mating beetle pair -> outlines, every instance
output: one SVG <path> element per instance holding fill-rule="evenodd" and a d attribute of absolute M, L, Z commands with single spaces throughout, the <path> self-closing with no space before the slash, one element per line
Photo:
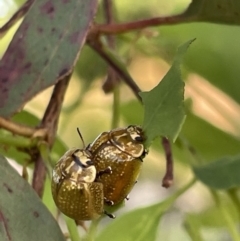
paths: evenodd
<path fill-rule="evenodd" d="M 111 217 L 115 216 L 104 211 L 104 205 L 115 205 L 123 201 L 130 192 L 134 185 L 139 174 L 143 159 L 147 152 L 144 146 L 144 137 L 142 129 L 140 127 L 132 125 L 126 128 L 122 128 L 114 129 L 108 132 L 104 132 L 97 137 L 93 142 L 83 149 L 73 149 L 68 151 L 58 162 L 53 170 L 52 185 L 52 192 L 54 200 L 58 208 L 66 215 L 76 220 L 91 220 L 97 218 L 104 213 Z"/>

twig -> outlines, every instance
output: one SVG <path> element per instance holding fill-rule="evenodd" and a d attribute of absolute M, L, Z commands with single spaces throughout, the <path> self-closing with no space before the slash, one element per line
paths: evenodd
<path fill-rule="evenodd" d="M 113 60 L 107 52 L 105 48 L 100 44 L 92 41 L 88 39 L 88 44 L 104 59 L 118 74 L 123 80 L 130 88 L 133 92 L 139 101 L 142 101 L 140 96 L 137 94 L 141 91 L 138 86 L 127 72 L 122 71 L 122 70 L 119 65 L 115 62 Z"/>
<path fill-rule="evenodd" d="M 118 85 L 119 81 L 118 77 L 114 69 L 110 66 L 108 69 L 107 77 L 102 87 L 105 93 L 109 93 L 110 92 Z M 106 23 L 108 24 L 110 24 L 114 23 L 113 10 L 113 5 L 112 0 L 104 0 L 103 3 L 103 8 L 105 13 Z M 114 49 L 115 47 L 115 41 L 114 36 L 107 36 L 107 42 L 110 49 Z"/>
<path fill-rule="evenodd" d="M 24 16 L 31 6 L 34 1 L 35 0 L 29 0 L 25 2 L 19 9 L 15 14 L 14 12 L 14 14 L 6 24 L 0 28 L 0 38 L 4 36 L 9 29 L 22 17 Z"/>
<path fill-rule="evenodd" d="M 5 119 L 1 117 L 0 118 L 0 127 L 1 127 L 15 134 L 26 137 L 33 137 L 37 130 L 38 131 L 42 132 L 44 138 L 44 133 L 46 134 L 44 129 L 42 129 L 42 131 L 39 129 L 33 128 L 23 125 L 13 122 L 10 120 Z"/>
<path fill-rule="evenodd" d="M 172 156 L 171 145 L 167 138 L 163 137 L 162 140 L 162 144 L 165 152 L 166 160 L 166 172 L 164 177 L 162 181 L 162 186 L 166 188 L 170 187 L 172 185 L 173 181 L 173 160 Z"/>
<path fill-rule="evenodd" d="M 105 93 L 113 92 L 113 103 L 112 110 L 113 108 L 112 117 L 112 121 L 111 128 L 115 128 L 118 126 L 120 115 L 119 111 L 120 95 L 119 87 L 120 80 L 119 76 L 111 66 L 108 67 L 107 77 L 102 87 Z M 104 0 L 103 3 L 103 8 L 105 12 L 106 24 L 110 24 L 114 23 L 114 13 L 113 15 L 114 9 L 114 5 L 112 1 L 113 0 Z M 115 37 L 110 35 L 106 37 L 109 48 L 113 50 L 115 49 Z"/>
<path fill-rule="evenodd" d="M 95 33 L 109 35 L 113 35 L 120 34 L 136 30 L 139 30 L 148 27 L 158 26 L 163 25 L 177 24 L 195 21 L 193 17 L 186 17 L 182 14 L 179 14 L 181 15 L 177 15 L 168 17 L 159 17 L 147 19 L 145 19 L 137 21 L 118 24 L 112 24 L 94 25 L 90 31 L 90 35 L 93 31 Z"/>
<path fill-rule="evenodd" d="M 45 128 L 48 130 L 48 134 L 46 140 L 51 150 L 56 134 L 58 123 L 60 113 L 64 97 L 71 77 L 71 73 L 69 75 L 65 77 L 55 85 L 52 95 L 45 113 L 40 125 L 41 128 Z M 44 185 L 44 183 L 46 175 L 46 167 L 39 151 L 35 157 L 36 159 L 34 168 L 32 185 L 34 189 L 40 197 L 42 197 Z"/>

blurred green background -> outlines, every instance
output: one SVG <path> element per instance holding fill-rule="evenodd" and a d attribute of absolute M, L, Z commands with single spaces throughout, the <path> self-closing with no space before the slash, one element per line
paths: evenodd
<path fill-rule="evenodd" d="M 190 23 L 168 26 L 159 26 L 116 36 L 116 51 L 126 62 L 130 73 L 142 90 L 146 91 L 152 89 L 162 78 L 168 70 L 178 46 L 189 39 L 196 38 L 196 40 L 188 50 L 182 67 L 184 79 L 186 83 L 185 93 L 187 118 L 179 138 L 173 148 L 175 163 L 175 179 L 174 184 L 168 191 L 161 187 L 161 179 L 164 174 L 165 160 L 159 141 L 154 144 L 145 160 L 139 181 L 130 196 L 130 200 L 126 202 L 125 207 L 119 210 L 115 215 L 120 215 L 136 208 L 152 204 L 163 200 L 181 186 L 189 181 L 193 175 L 191 168 L 193 163 L 189 154 L 182 147 L 182 142 L 186 140 L 194 147 L 201 157 L 201 162 L 209 162 L 218 159 L 223 156 L 236 155 L 240 153 L 240 93 L 239 69 L 240 57 L 240 28 L 235 26 L 206 23 Z M 76 127 L 80 128 L 86 143 L 91 142 L 98 134 L 111 128 L 113 95 L 103 93 L 102 86 L 106 78 L 107 66 L 101 58 L 86 45 L 82 51 L 69 87 L 61 116 L 58 135 L 67 147 L 81 146 L 81 142 L 76 131 Z M 228 233 L 224 222 L 221 218 L 209 190 L 202 184 L 198 182 L 178 199 L 173 208 L 164 215 L 161 221 L 157 240 L 176 241 L 186 241 L 191 240 L 186 227 L 190 222 L 200 232 L 204 240 L 214 241 L 231 240 Z M 165 16 L 180 13 L 189 6 L 190 1 L 182 0 L 167 1 L 161 0 L 138 1 L 116 0 L 115 5 L 115 19 L 120 22 L 124 22 L 159 16 Z M 119 126 L 125 126 L 129 124 L 140 124 L 143 116 L 143 109 L 127 86 L 122 83 L 120 87 L 121 115 Z M 39 95 L 26 105 L 25 110 L 41 118 L 51 93 L 51 87 Z M 4 24 L 23 1 L 0 0 L 0 25 Z M 17 26 L 14 26 L 11 30 L 0 42 L 0 55 L 3 54 Z M 222 194 L 221 198 L 224 202 L 225 208 L 234 216 L 235 211 L 226 195 Z M 46 189 L 44 199 L 48 206 L 52 207 L 50 190 Z M 96 20 L 98 22 L 103 22 L 101 3 Z M 113 220 L 103 220 L 102 228 Z"/>

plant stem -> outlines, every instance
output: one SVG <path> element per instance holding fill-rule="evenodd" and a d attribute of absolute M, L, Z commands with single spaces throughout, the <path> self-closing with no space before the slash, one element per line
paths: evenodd
<path fill-rule="evenodd" d="M 215 191 L 212 190 L 211 192 L 216 204 L 220 211 L 222 215 L 229 230 L 229 232 L 231 236 L 233 241 L 240 241 L 240 236 L 238 231 L 237 230 L 236 224 L 234 222 L 231 216 L 228 212 L 224 207 L 222 203 L 220 197 L 219 199 L 219 194 Z"/>
<path fill-rule="evenodd" d="M 234 204 L 237 210 L 238 214 L 239 222 L 240 220 L 240 202 L 239 198 L 237 194 L 238 190 L 237 188 L 234 188 L 227 191 L 227 192 L 230 198 Z"/>
<path fill-rule="evenodd" d="M 162 140 L 162 145 L 165 151 L 166 161 L 166 170 L 165 175 L 162 181 L 162 186 L 166 188 L 170 187 L 172 185 L 173 179 L 173 159 L 172 155 L 171 146 L 167 138 L 163 137 Z"/>
<path fill-rule="evenodd" d="M 26 137 L 33 137 L 36 132 L 38 132 L 40 136 L 45 137 L 46 135 L 46 131 L 43 127 L 43 129 L 39 129 L 33 128 L 20 124 L 13 122 L 4 118 L 0 117 L 0 127 L 1 127 L 15 134 L 20 135 Z"/>
<path fill-rule="evenodd" d="M 2 38 L 7 32 L 19 19 L 23 17 L 31 6 L 34 1 L 35 0 L 29 0 L 27 1 L 26 1 L 10 19 L 5 25 L 0 28 L 0 38 Z"/>
<path fill-rule="evenodd" d="M 101 218 L 97 219 L 92 221 L 86 237 L 84 240 L 85 241 L 94 241 L 95 239 L 96 234 L 98 225 L 101 220 Z"/>
<path fill-rule="evenodd" d="M 105 46 L 101 43 L 94 43 L 93 41 L 89 41 L 88 44 L 105 60 L 118 74 L 130 88 L 133 92 L 139 101 L 142 101 L 140 96 L 137 94 L 141 91 L 138 86 L 132 78 L 127 71 L 125 66 L 123 62 L 120 61 L 120 58 L 115 57 L 113 53 Z"/>
<path fill-rule="evenodd" d="M 191 220 L 185 220 L 184 225 L 184 227 L 186 231 L 189 235 L 193 241 L 203 241 L 203 239 L 200 232 L 199 225 L 198 227 L 194 220 L 190 219 Z"/>
<path fill-rule="evenodd" d="M 96 41 L 96 36 L 92 35 L 88 40 L 88 43 L 105 61 L 113 68 L 129 87 L 133 92 L 138 100 L 142 103 L 142 99 L 138 93 L 142 91 L 140 89 L 138 86 L 132 78 L 128 72 L 124 64 L 108 49 L 100 42 Z M 165 187 L 169 187 L 172 182 L 173 178 L 173 160 L 168 158 L 168 157 L 172 156 L 171 149 L 171 144 L 167 138 L 163 137 L 162 136 L 163 147 L 167 158 L 166 159 L 166 167 L 167 165 L 165 177 L 163 179 L 163 184 Z"/>
<path fill-rule="evenodd" d="M 79 241 L 81 240 L 79 235 L 77 226 L 74 220 L 69 218 L 65 216 L 65 220 L 68 230 L 68 231 L 71 241 Z"/>
<path fill-rule="evenodd" d="M 29 139 L 17 136 L 0 135 L 0 141 L 1 145 L 16 146 L 14 147 L 28 148 L 33 147 L 35 144 Z"/>
<path fill-rule="evenodd" d="M 119 123 L 120 115 L 119 109 L 120 107 L 120 90 L 118 86 L 115 86 L 113 93 L 113 105 L 112 122 L 111 127 L 112 129 L 117 127 Z"/>
<path fill-rule="evenodd" d="M 51 149 L 54 142 L 57 130 L 58 122 L 62 105 L 67 88 L 71 77 L 71 73 L 70 73 L 57 83 L 54 88 L 52 95 L 40 125 L 41 128 L 45 128 L 48 130 L 48 134 L 46 138 L 46 141 L 48 144 L 49 149 Z M 40 197 L 42 197 L 45 179 L 46 177 L 46 167 L 42 158 L 41 154 L 38 150 L 38 153 L 31 157 L 34 161 L 36 159 L 34 168 L 32 185 L 34 189 Z"/>
<path fill-rule="evenodd" d="M 194 22 L 192 21 L 197 20 L 193 17 L 187 17 L 183 15 L 185 14 L 180 14 L 178 15 L 166 17 L 158 17 L 136 21 L 124 23 L 116 24 L 110 24 L 96 25 L 90 30 L 90 34 L 92 32 L 100 34 L 111 35 L 121 34 L 126 33 L 131 31 L 140 30 L 149 27 L 164 25 L 180 24 L 181 23 Z"/>

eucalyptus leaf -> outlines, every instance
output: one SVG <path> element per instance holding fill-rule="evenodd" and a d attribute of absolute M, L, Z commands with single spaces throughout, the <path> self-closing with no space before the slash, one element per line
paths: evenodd
<path fill-rule="evenodd" d="M 0 62 L 0 81 L 1 79 L 0 92 L 1 99 L 0 108 L 0 115 L 4 117 L 8 117 L 15 113 L 29 100 L 38 93 L 57 82 L 72 71 L 80 52 L 81 48 L 85 42 L 86 37 L 88 30 L 96 11 L 97 5 L 97 0 L 56 1 L 39 0 L 34 2 L 25 17 L 3 57 Z"/>
<path fill-rule="evenodd" d="M 31 187 L 10 165 L 1 155 L 0 158 L 0 231 L 0 241 L 29 241 L 41 241 L 45 240 L 50 241 L 65 241 L 65 238 L 62 233 L 58 224 L 51 214 L 43 204 L 37 195 Z"/>

